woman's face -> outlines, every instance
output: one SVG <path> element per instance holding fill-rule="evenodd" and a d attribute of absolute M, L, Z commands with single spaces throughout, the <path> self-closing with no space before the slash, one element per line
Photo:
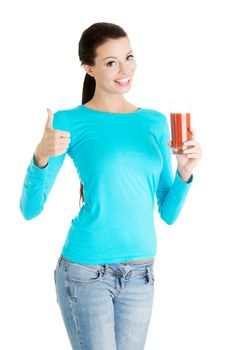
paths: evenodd
<path fill-rule="evenodd" d="M 110 39 L 105 43 L 99 46 L 96 51 L 95 66 L 83 65 L 87 73 L 94 77 L 96 82 L 96 88 L 98 88 L 109 92 L 126 93 L 130 89 L 134 73 L 137 67 L 136 63 L 130 43 L 129 39 L 126 37 L 115 39 Z M 125 81 L 120 82 L 116 82 L 116 80 L 120 80 L 125 78 Z M 126 79 L 128 80 L 126 83 Z"/>

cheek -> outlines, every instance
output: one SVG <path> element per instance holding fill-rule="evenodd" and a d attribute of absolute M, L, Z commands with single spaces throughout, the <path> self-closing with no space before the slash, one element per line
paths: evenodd
<path fill-rule="evenodd" d="M 134 63 L 132 65 L 132 69 L 134 72 L 137 68 L 137 65 L 138 64 Z"/>
<path fill-rule="evenodd" d="M 105 82 L 115 79 L 112 77 L 114 76 L 114 72 L 112 72 L 109 70 L 110 71 L 105 70 L 101 70 L 103 71 L 100 71 L 97 77 L 98 80 L 100 84 L 105 84 Z"/>
<path fill-rule="evenodd" d="M 109 82 L 107 81 L 112 82 L 113 82 L 114 79 L 116 79 L 116 71 L 110 71 L 110 73 L 109 71 L 107 75 L 106 73 L 106 81 Z"/>
<path fill-rule="evenodd" d="M 131 62 L 131 64 L 130 62 L 128 67 L 129 71 L 132 71 L 130 72 L 134 73 L 137 67 L 137 64 L 135 62 Z"/>
<path fill-rule="evenodd" d="M 102 79 L 109 80 L 113 80 L 113 77 L 115 73 L 114 69 L 110 69 L 112 68 L 108 69 L 104 69 L 101 73 L 101 75 Z"/>

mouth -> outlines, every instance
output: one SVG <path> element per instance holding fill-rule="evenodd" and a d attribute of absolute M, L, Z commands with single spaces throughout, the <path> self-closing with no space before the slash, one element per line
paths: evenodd
<path fill-rule="evenodd" d="M 130 77 L 123 79 L 115 80 L 113 81 L 117 84 L 116 85 L 123 87 L 125 87 L 129 85 L 130 83 Z"/>

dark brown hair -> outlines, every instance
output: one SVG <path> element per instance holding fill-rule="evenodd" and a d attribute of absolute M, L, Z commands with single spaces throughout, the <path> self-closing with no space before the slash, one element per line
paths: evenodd
<path fill-rule="evenodd" d="M 127 33 L 118 25 L 112 23 L 106 22 L 97 22 L 92 25 L 85 30 L 82 34 L 78 46 L 78 54 L 81 64 L 86 64 L 92 66 L 95 64 L 96 51 L 97 47 L 105 43 L 110 39 L 117 39 L 123 37 L 127 37 Z M 96 84 L 95 79 L 86 73 L 83 84 L 82 97 L 82 104 L 87 103 L 94 96 Z M 83 185 L 84 184 L 80 183 L 80 196 L 79 205 L 81 201 L 85 202 L 83 191 Z"/>

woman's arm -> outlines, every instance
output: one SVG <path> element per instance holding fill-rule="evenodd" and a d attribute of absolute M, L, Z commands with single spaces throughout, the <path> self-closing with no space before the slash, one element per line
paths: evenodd
<path fill-rule="evenodd" d="M 37 216 L 41 213 L 43 209 L 49 193 L 54 183 L 60 169 L 64 161 L 66 153 L 62 154 L 62 155 L 49 158 L 47 166 L 43 168 L 38 167 L 34 162 L 34 154 L 32 157 L 29 165 L 27 169 L 26 175 L 24 179 L 22 191 L 20 199 L 20 208 L 21 212 L 26 220 L 30 220 Z"/>
<path fill-rule="evenodd" d="M 22 191 L 20 199 L 20 208 L 21 212 L 26 220 L 30 220 L 39 215 L 42 211 L 49 194 L 63 163 L 68 150 L 64 153 L 60 155 L 50 157 L 46 160 L 47 159 L 40 159 L 37 154 L 37 148 L 29 163 L 23 183 Z M 54 114 L 53 124 L 53 128 L 63 130 L 69 131 L 69 129 L 65 114 L 59 111 Z"/>
<path fill-rule="evenodd" d="M 164 120 L 161 138 L 158 145 L 163 159 L 163 167 L 160 176 L 158 186 L 156 190 L 156 194 L 158 207 L 158 211 L 161 217 L 166 223 L 170 225 L 174 223 L 178 216 L 183 206 L 188 192 L 191 186 L 193 179 L 193 175 L 188 174 L 189 178 L 184 175 L 182 179 L 183 174 L 180 174 L 177 167 L 175 175 L 173 175 L 172 166 L 172 153 L 171 149 L 168 144 L 170 138 L 170 134 L 167 120 L 165 115 Z"/>

